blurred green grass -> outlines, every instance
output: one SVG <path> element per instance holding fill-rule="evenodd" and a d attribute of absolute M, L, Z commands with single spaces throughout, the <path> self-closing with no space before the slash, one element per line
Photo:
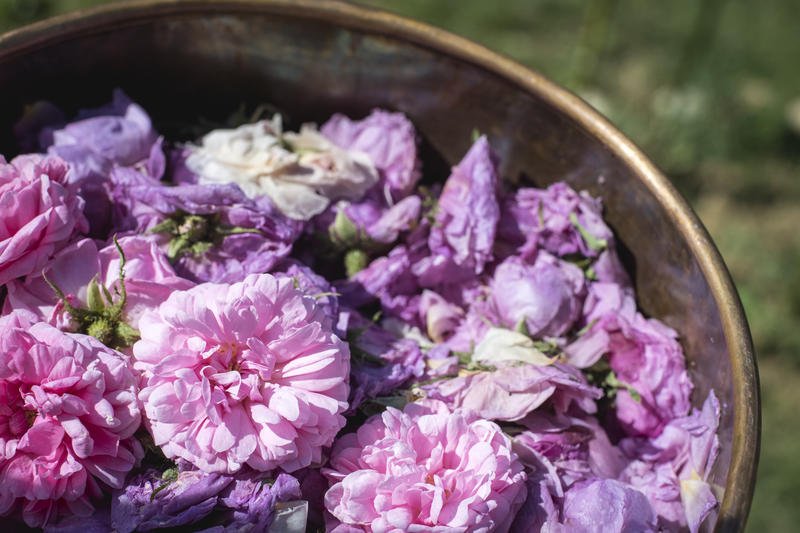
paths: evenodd
<path fill-rule="evenodd" d="M 390 10 L 437 25 L 476 41 L 532 67 L 584 97 L 637 142 L 669 176 L 697 210 L 723 254 L 737 284 L 754 335 L 762 380 L 763 423 L 762 448 L 757 489 L 748 526 L 749 531 L 793 531 L 800 522 L 800 507 L 796 503 L 800 487 L 800 428 L 796 413 L 800 398 L 800 253 L 800 53 L 800 1 L 673 0 L 668 3 L 643 3 L 632 0 L 521 0 L 361 0 L 365 4 Z M 0 0 L 0 31 L 47 16 L 109 1 L 105 0 Z"/>

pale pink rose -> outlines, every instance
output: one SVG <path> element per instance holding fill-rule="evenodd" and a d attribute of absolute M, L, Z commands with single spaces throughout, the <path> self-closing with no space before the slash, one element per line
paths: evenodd
<path fill-rule="evenodd" d="M 144 406 L 147 424 L 156 443 L 168 457 L 185 459 L 204 471 L 234 473 L 245 464 L 262 471 L 280 467 L 289 472 L 320 461 L 322 448 L 331 444 L 337 432 L 343 427 L 348 394 L 349 348 L 333 333 L 331 320 L 313 295 L 294 287 L 293 279 L 254 274 L 235 284 L 204 283 L 186 291 L 176 291 L 157 309 L 144 312 L 139 322 L 142 337 L 133 347 L 136 368 L 143 372 L 143 388 L 139 396 Z"/>
<path fill-rule="evenodd" d="M 120 290 L 120 255 L 115 245 L 110 245 L 98 250 L 96 243 L 90 239 L 82 239 L 61 250 L 45 267 L 41 273 L 31 275 L 21 280 L 15 280 L 7 284 L 8 293 L 3 309 L 3 314 L 7 314 L 16 309 L 26 309 L 36 314 L 40 320 L 65 330 L 70 330 L 74 325 L 59 298 L 45 277 L 57 286 L 65 295 L 72 307 L 87 308 L 87 287 L 94 278 L 114 295 Z M 144 310 L 156 307 L 166 299 L 172 291 L 188 289 L 193 286 L 193 282 L 177 276 L 153 237 L 137 236 L 121 237 L 118 242 L 125 255 L 125 282 L 127 297 L 123 318 L 130 326 L 137 328 L 139 318 Z"/>
<path fill-rule="evenodd" d="M 574 407 L 591 414 L 596 411 L 595 401 L 601 397 L 601 391 L 589 385 L 581 373 L 572 367 L 557 363 L 546 366 L 505 361 L 495 361 L 496 370 L 469 372 L 455 378 L 437 381 L 423 387 L 428 397 L 443 401 L 454 408 L 469 409 L 485 419 L 507 421 L 519 421 L 548 402 L 556 413 L 564 414 Z"/>
<path fill-rule="evenodd" d="M 53 254 L 65 245 L 76 233 L 88 231 L 88 225 L 82 211 L 84 201 L 66 186 L 67 163 L 55 157 L 45 157 L 38 155 L 19 156 L 9 163 L 0 155 L 0 285 L 19 277 L 33 273 L 42 268 Z"/>
<path fill-rule="evenodd" d="M 25 310 L 0 318 L 0 516 L 19 512 L 30 527 L 39 527 L 63 514 L 91 515 L 94 509 L 89 499 L 100 496 L 101 484 L 120 489 L 128 473 L 141 456 L 141 447 L 133 436 L 140 424 L 140 414 L 136 397 L 135 377 L 123 355 L 84 335 L 65 333 L 45 323 L 37 322 L 35 316 Z"/>
<path fill-rule="evenodd" d="M 460 410 L 453 412 L 442 402 L 425 400 L 409 404 L 401 411 L 390 407 L 383 413 L 368 420 L 357 432 L 345 435 L 336 442 L 332 451 L 330 466 L 322 471 L 333 484 L 325 496 L 325 507 L 342 525 L 335 531 L 460 531 L 506 531 L 526 497 L 526 475 L 509 439 L 495 423 L 478 419 L 474 414 Z"/>

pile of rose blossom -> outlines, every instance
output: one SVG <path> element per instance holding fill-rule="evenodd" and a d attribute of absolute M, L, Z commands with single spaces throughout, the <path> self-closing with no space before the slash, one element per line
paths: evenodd
<path fill-rule="evenodd" d="M 50 531 L 138 531 L 184 527 L 192 531 L 549 531 L 696 530 L 718 505 L 708 477 L 717 453 L 718 403 L 712 392 L 698 411 L 690 406 L 692 387 L 675 331 L 637 311 L 633 289 L 616 255 L 614 237 L 601 218 L 601 202 L 560 182 L 545 189 L 507 187 L 486 137 L 478 137 L 449 175 L 423 176 L 414 126 L 401 114 L 377 110 L 360 121 L 334 114 L 321 128 L 306 124 L 297 132 L 284 130 L 280 116 L 210 133 L 186 143 L 167 142 L 156 133 L 146 112 L 118 90 L 109 105 L 67 117 L 46 102 L 31 107 L 14 129 L 23 149 L 35 153 L 0 162 L 0 516 Z"/>

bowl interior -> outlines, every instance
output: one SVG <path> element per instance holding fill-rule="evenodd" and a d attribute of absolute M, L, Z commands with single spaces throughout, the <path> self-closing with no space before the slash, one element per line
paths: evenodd
<path fill-rule="evenodd" d="M 758 403 L 752 350 L 740 307 L 718 255 L 690 209 L 629 143 L 580 102 L 531 73 L 460 39 L 398 18 L 328 2 L 149 2 L 100 10 L 86 18 L 69 18 L 28 28 L 0 40 L 0 152 L 10 156 L 17 151 L 10 129 L 26 104 L 45 98 L 70 111 L 108 101 L 113 87 L 121 87 L 152 114 L 158 128 L 169 136 L 181 121 L 225 116 L 242 104 L 270 103 L 287 112 L 291 123 L 324 120 L 335 111 L 361 117 L 377 106 L 406 112 L 422 134 L 426 173 L 445 179 L 449 168 L 468 149 L 472 129 L 486 133 L 502 159 L 505 179 L 542 186 L 562 179 L 603 199 L 608 220 L 622 242 L 624 259 L 635 280 L 639 304 L 647 314 L 660 318 L 680 333 L 695 386 L 693 401 L 698 406 L 713 388 L 722 402 L 721 452 L 711 479 L 725 495 L 717 527 L 734 530 L 742 528 L 752 494 L 758 431 Z"/>

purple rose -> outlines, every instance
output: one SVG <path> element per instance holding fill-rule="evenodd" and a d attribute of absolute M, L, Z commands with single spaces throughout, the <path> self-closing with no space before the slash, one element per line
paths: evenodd
<path fill-rule="evenodd" d="M 623 439 L 619 444 L 628 456 L 634 458 L 622 474 L 620 478 L 643 492 L 649 499 L 659 518 L 660 525 L 666 529 L 688 527 L 692 533 L 698 532 L 700 524 L 716 509 L 717 502 L 708 479 L 719 450 L 717 431 L 719 423 L 720 405 L 712 391 L 700 410 L 695 409 L 689 415 L 669 421 L 659 436 L 650 439 L 638 437 Z"/>
<path fill-rule="evenodd" d="M 514 533 L 528 533 L 532 531 L 558 531 L 559 523 L 559 510 L 554 499 L 547 481 L 541 477 L 529 472 L 526 482 L 527 497 L 524 503 L 514 518 L 510 531 Z"/>
<path fill-rule="evenodd" d="M 602 205 L 599 199 L 594 199 L 585 192 L 577 193 L 563 182 L 557 182 L 546 189 L 522 188 L 504 200 L 503 213 L 498 229 L 499 239 L 509 255 L 516 252 L 526 256 L 533 254 L 540 248 L 558 256 L 579 253 L 587 257 L 595 257 L 612 242 L 613 234 L 602 219 Z"/>
<path fill-rule="evenodd" d="M 416 133 L 410 121 L 402 113 L 393 113 L 376 109 L 368 117 L 356 122 L 341 114 L 333 115 L 321 128 L 321 133 L 340 147 L 352 151 L 359 151 L 368 155 L 379 172 L 381 179 L 378 186 L 386 195 L 395 200 L 401 199 L 409 195 L 420 177 L 419 162 L 417 158 Z"/>
<path fill-rule="evenodd" d="M 151 469 L 134 476 L 122 490 L 113 494 L 111 504 L 111 523 L 114 529 L 120 533 L 179 527 L 196 524 L 200 521 L 222 524 L 205 530 L 222 532 L 247 530 L 266 531 L 273 518 L 276 502 L 300 498 L 300 487 L 298 481 L 291 476 L 281 473 L 272 482 L 265 474 L 249 472 L 234 476 L 175 468 L 162 473 Z"/>
<path fill-rule="evenodd" d="M 363 253 L 363 260 L 367 260 L 378 252 L 382 252 L 399 238 L 402 233 L 415 229 L 418 225 L 422 204 L 421 199 L 417 196 L 409 196 L 393 205 L 387 204 L 387 199 L 374 190 L 358 202 L 340 201 L 332 205 L 324 212 L 312 220 L 313 231 L 328 239 L 333 247 L 339 251 L 357 251 Z M 363 268 L 363 264 L 349 266 L 346 259 L 347 275 L 352 275 Z M 314 261 L 312 256 L 308 261 Z"/>
<path fill-rule="evenodd" d="M 143 530 L 182 526 L 195 523 L 209 515 L 218 505 L 220 492 L 233 483 L 233 477 L 214 473 L 210 474 L 191 470 L 178 471 L 174 469 L 163 473 L 153 470 L 148 470 L 133 477 L 123 490 L 114 493 L 111 504 L 111 521 L 115 530 L 121 533 L 129 533 L 138 529 Z"/>
<path fill-rule="evenodd" d="M 626 459 L 618 448 L 612 445 L 605 431 L 594 417 L 587 416 L 582 418 L 565 415 L 556 415 L 537 411 L 524 419 L 526 430 L 514 437 L 515 449 L 522 458 L 534 455 L 541 461 L 547 461 L 557 473 L 561 484 L 567 488 L 579 481 L 595 478 L 617 478 L 627 464 Z"/>
<path fill-rule="evenodd" d="M 571 531 L 636 532 L 657 531 L 655 516 L 645 495 L 626 484 L 610 479 L 580 482 L 565 493 L 563 508 L 563 525 Z"/>
<path fill-rule="evenodd" d="M 0 155 L 0 286 L 10 281 L 39 271 L 56 251 L 64 247 L 76 234 L 87 231 L 88 225 L 82 212 L 83 202 L 66 183 L 67 164 L 58 158 L 33 155 L 17 157 L 8 164 Z"/>
<path fill-rule="evenodd" d="M 163 175 L 165 164 L 165 157 L 161 147 L 162 140 L 154 130 L 150 119 L 146 112 L 119 89 L 114 91 L 112 102 L 103 107 L 83 111 L 78 114 L 77 120 L 51 132 L 52 144 L 45 134 L 43 146 L 52 154 L 57 155 L 70 163 L 74 174 L 70 177 L 74 181 L 80 181 L 93 175 L 107 177 L 113 166 L 135 167 L 158 179 Z"/>
<path fill-rule="evenodd" d="M 367 198 L 357 203 L 340 202 L 337 207 L 347 218 L 346 224 L 352 224 L 353 228 L 346 228 L 346 230 L 358 232 L 359 240 L 367 239 L 373 243 L 390 244 L 397 240 L 400 233 L 412 229 L 419 219 L 421 207 L 421 199 L 417 196 L 409 196 L 389 208 L 373 198 Z M 341 231 L 339 219 L 335 219 L 330 227 L 335 239 L 338 238 Z"/>
<path fill-rule="evenodd" d="M 411 339 L 398 337 L 374 323 L 367 320 L 355 312 L 351 312 L 348 335 L 351 351 L 351 378 L 350 411 L 354 410 L 368 399 L 391 394 L 396 389 L 402 386 L 412 378 L 419 378 L 424 374 L 425 364 L 422 352 L 417 342 Z"/>
<path fill-rule="evenodd" d="M 351 307 L 356 308 L 368 303 L 375 299 L 379 300 L 384 311 L 413 324 L 418 320 L 419 298 L 419 287 L 416 279 L 411 272 L 412 257 L 413 253 L 406 245 L 400 245 L 391 250 L 389 254 L 375 259 L 365 268 L 352 277 L 349 281 L 339 284 L 338 288 L 342 294 L 342 302 Z"/>
<path fill-rule="evenodd" d="M 431 256 L 416 264 L 414 268 L 422 286 L 430 287 L 443 283 L 456 283 L 473 278 L 483 272 L 486 264 L 492 259 L 496 228 L 500 215 L 500 211 L 496 196 L 498 181 L 497 158 L 492 152 L 487 140 L 485 135 L 476 141 L 464 158 L 452 171 L 439 198 L 435 221 L 431 229 L 428 240 Z"/>
<path fill-rule="evenodd" d="M 533 337 L 560 336 L 568 332 L 580 315 L 582 300 L 585 290 L 583 273 L 578 267 L 560 260 L 545 252 L 540 251 L 532 265 L 517 257 L 510 257 L 497 267 L 490 285 L 492 303 L 500 319 L 500 325 L 513 328 L 522 323 L 527 329 L 527 333 Z"/>
<path fill-rule="evenodd" d="M 564 489 L 562 481 L 556 468 L 549 459 L 540 453 L 529 441 L 530 432 L 525 432 L 513 438 L 513 449 L 523 463 L 527 477 L 526 486 L 528 494 L 525 502 L 515 518 L 511 528 L 512 533 L 526 533 L 530 531 L 560 531 L 559 525 Z"/>
<path fill-rule="evenodd" d="M 483 287 L 474 293 L 472 298 L 466 300 L 467 310 L 463 318 L 455 328 L 452 335 L 446 339 L 445 345 L 452 350 L 458 352 L 471 353 L 478 344 L 482 341 L 493 324 L 498 324 L 500 320 L 489 296 L 487 288 Z"/>
<path fill-rule="evenodd" d="M 396 241 L 400 233 L 412 229 L 416 224 L 421 212 L 422 202 L 418 196 L 409 196 L 420 176 L 414 128 L 404 115 L 375 109 L 371 115 L 360 121 L 353 121 L 342 115 L 336 114 L 320 129 L 323 134 L 339 146 L 352 152 L 361 152 L 369 157 L 380 174 L 380 180 L 359 201 L 340 201 L 315 219 L 315 226 L 330 235 L 334 244 L 345 249 L 359 249 L 368 251 Z"/>
<path fill-rule="evenodd" d="M 179 275 L 195 281 L 238 282 L 249 274 L 269 272 L 279 260 L 288 255 L 294 241 L 302 231 L 302 223 L 288 219 L 276 211 L 267 196 L 249 200 L 236 185 L 183 185 L 174 187 L 135 185 L 124 189 L 118 194 L 126 196 L 130 215 L 136 220 L 138 231 L 147 231 L 160 234 L 168 255 Z"/>
<path fill-rule="evenodd" d="M 78 186 L 79 194 L 86 200 L 85 213 L 91 225 L 91 235 L 104 240 L 109 235 L 113 206 L 111 198 L 112 176 L 114 168 L 135 168 L 154 181 L 158 181 L 164 173 L 166 163 L 162 147 L 162 140 L 153 129 L 149 116 L 141 107 L 131 101 L 121 90 L 116 89 L 110 104 L 99 108 L 81 111 L 76 120 L 57 129 L 45 129 L 41 137 L 42 148 L 68 162 L 70 166 L 69 182 Z"/>
<path fill-rule="evenodd" d="M 276 504 L 280 502 L 286 502 L 299 499 L 301 495 L 299 482 L 296 478 L 284 473 L 278 474 L 274 481 L 269 484 L 262 474 L 252 474 L 246 475 L 239 475 L 221 494 L 220 503 L 222 507 L 219 520 L 223 525 L 208 529 L 207 532 L 223 533 L 232 533 L 244 531 L 267 531 L 277 514 Z"/>
<path fill-rule="evenodd" d="M 631 288 L 631 283 L 630 278 L 619 258 L 615 248 L 612 248 L 602 251 L 592 266 L 597 281 L 616 284 L 626 288 Z"/>

